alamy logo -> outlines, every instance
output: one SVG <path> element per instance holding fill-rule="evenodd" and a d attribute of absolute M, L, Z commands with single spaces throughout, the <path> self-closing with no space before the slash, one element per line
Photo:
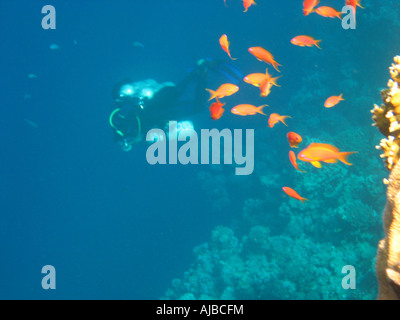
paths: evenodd
<path fill-rule="evenodd" d="M 45 5 L 42 9 L 42 14 L 46 14 L 47 15 L 43 17 L 42 22 L 42 28 L 46 30 L 49 29 L 56 29 L 56 11 L 53 5 Z"/>
<path fill-rule="evenodd" d="M 355 9 L 354 7 L 350 5 L 347 5 L 342 8 L 342 13 L 347 15 L 342 18 L 342 28 L 346 30 L 351 29 L 356 29 L 356 14 Z"/>
<path fill-rule="evenodd" d="M 42 280 L 41 284 L 43 289 L 47 290 L 48 289 L 56 289 L 56 271 L 53 265 L 46 265 L 44 267 L 43 265 L 41 272 L 42 274 L 46 274 L 42 279 Z"/>
<path fill-rule="evenodd" d="M 232 164 L 234 162 L 242 167 L 235 168 L 235 175 L 250 175 L 254 169 L 254 129 L 246 129 L 245 145 L 243 144 L 242 129 L 234 129 L 233 132 L 229 129 L 224 129 L 220 131 L 216 129 L 201 129 L 200 140 L 200 164 L 210 164 L 210 148 L 211 150 L 211 164 L 221 164 L 221 138 L 223 138 L 223 160 L 224 164 Z M 167 164 L 167 140 L 168 142 L 168 164 L 177 164 L 178 162 L 182 164 L 199 164 L 199 137 L 194 129 L 177 130 L 177 121 L 170 121 L 168 127 L 168 135 L 162 129 L 153 129 L 148 132 L 146 136 L 146 141 L 154 141 L 148 148 L 146 154 L 146 158 L 149 164 L 153 165 L 158 164 Z M 185 141 L 185 143 L 178 149 L 178 141 Z"/>
<path fill-rule="evenodd" d="M 343 277 L 342 282 L 342 288 L 347 290 L 348 289 L 356 289 L 356 271 L 353 265 L 347 265 L 342 268 L 342 274 L 347 274 Z"/>

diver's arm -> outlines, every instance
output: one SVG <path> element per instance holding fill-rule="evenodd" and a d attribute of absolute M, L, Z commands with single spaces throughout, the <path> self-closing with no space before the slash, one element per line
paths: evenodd
<path fill-rule="evenodd" d="M 175 86 L 167 86 L 159 90 L 150 101 L 146 102 L 146 111 L 151 112 L 156 112 L 162 118 L 169 120 L 175 120 L 180 119 L 183 117 L 188 117 L 205 109 L 207 102 L 208 94 L 206 90 L 207 76 L 207 68 L 204 66 L 200 67 L 198 66 L 188 74 L 183 80 Z M 188 86 L 194 84 L 194 90 L 192 94 L 187 94 Z M 186 94 L 190 99 L 184 101 L 182 97 Z"/>

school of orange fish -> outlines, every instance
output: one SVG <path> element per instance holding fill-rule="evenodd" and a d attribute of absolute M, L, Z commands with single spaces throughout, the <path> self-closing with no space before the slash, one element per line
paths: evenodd
<path fill-rule="evenodd" d="M 310 163 L 317 168 L 321 168 L 321 162 L 330 163 L 337 163 L 338 160 L 348 165 L 352 165 L 346 158 L 351 154 L 357 152 L 342 152 L 336 147 L 330 144 L 318 143 L 312 143 L 297 154 L 298 160 Z M 215 90 L 206 89 L 210 94 L 210 100 L 216 99 L 216 102 L 212 103 L 209 109 L 213 120 L 218 120 L 223 116 L 225 103 L 218 100 L 232 95 L 239 90 L 239 86 L 229 83 L 225 83 Z M 261 97 L 267 97 L 270 93 L 272 86 L 278 86 L 277 81 L 278 77 L 272 77 L 266 69 L 265 73 L 256 73 L 250 74 L 244 77 L 243 81 L 254 86 L 259 87 Z M 317 7 L 319 0 L 303 0 L 303 15 L 306 16 L 314 12 L 324 17 L 341 19 L 341 12 L 331 7 L 325 6 Z M 251 47 L 247 50 L 260 61 L 264 62 L 271 65 L 278 73 L 280 65 L 269 51 L 261 47 Z M 232 108 L 231 111 L 234 115 L 245 116 L 260 114 L 266 116 L 262 109 L 268 105 L 255 106 L 250 104 L 241 104 Z M 322 40 L 317 40 L 310 36 L 306 35 L 300 35 L 291 39 L 291 43 L 296 46 L 307 47 L 315 46 L 320 49 L 319 44 Z M 285 119 L 290 118 L 290 116 L 271 113 L 268 120 L 268 125 L 271 129 L 280 122 L 287 126 Z M 287 137 L 290 148 L 297 148 L 302 141 L 302 137 L 297 133 L 293 132 L 288 132 Z M 228 35 L 224 34 L 219 39 L 219 43 L 222 49 L 226 52 L 230 59 L 235 60 L 237 58 L 232 58 L 229 47 Z M 325 101 L 324 107 L 331 108 L 344 100 L 342 94 L 337 96 L 333 95 Z M 293 189 L 286 186 L 282 188 L 285 193 L 291 197 L 303 202 L 309 199 L 307 199 L 301 196 Z M 363 8 L 360 3 L 360 0 L 345 0 L 345 5 L 353 7 L 354 21 L 357 6 Z M 306 172 L 299 169 L 294 151 L 289 150 L 289 158 L 294 168 L 303 173 Z M 246 13 L 251 6 L 256 4 L 254 0 L 243 0 L 244 12 Z M 227 5 L 226 0 L 224 0 L 225 7 Z"/>

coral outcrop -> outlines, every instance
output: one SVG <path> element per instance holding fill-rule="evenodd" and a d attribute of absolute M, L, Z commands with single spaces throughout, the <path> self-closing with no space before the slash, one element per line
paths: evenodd
<path fill-rule="evenodd" d="M 400 165 L 399 161 L 400 155 L 400 62 L 400 56 L 395 56 L 394 63 L 390 68 L 391 79 L 388 83 L 388 88 L 382 91 L 383 103 L 379 108 L 376 104 L 372 110 L 374 123 L 386 137 L 381 142 L 378 148 L 383 150 L 382 158 L 385 158 L 387 167 L 391 172 L 388 180 L 387 201 L 383 217 L 383 223 L 385 234 L 385 238 L 380 241 L 378 248 L 376 263 L 376 271 L 379 284 L 379 288 L 378 299 L 383 299 L 400 300 Z"/>
<path fill-rule="evenodd" d="M 383 105 L 379 106 L 375 105 L 372 111 L 374 123 L 386 138 L 382 139 L 380 145 L 376 148 L 383 150 L 382 158 L 385 158 L 387 167 L 390 171 L 400 158 L 400 81 L 400 56 L 396 56 L 394 59 L 394 63 L 390 68 L 391 79 L 389 80 L 387 89 L 382 90 Z"/>

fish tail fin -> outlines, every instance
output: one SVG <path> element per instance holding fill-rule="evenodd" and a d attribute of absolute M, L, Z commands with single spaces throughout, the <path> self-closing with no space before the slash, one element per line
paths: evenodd
<path fill-rule="evenodd" d="M 281 122 L 286 126 L 289 126 L 285 123 L 285 119 L 288 118 L 293 118 L 289 116 L 284 116 L 281 118 Z"/>
<path fill-rule="evenodd" d="M 343 94 L 340 94 L 339 97 L 341 101 L 342 101 L 346 100 L 343 98 Z"/>
<path fill-rule="evenodd" d="M 300 199 L 303 204 L 304 204 L 304 201 L 309 201 L 309 199 L 301 197 L 301 199 Z"/>
<path fill-rule="evenodd" d="M 209 89 L 204 89 L 210 93 L 210 98 L 207 100 L 209 101 L 217 97 L 216 92 L 216 91 Z"/>
<path fill-rule="evenodd" d="M 237 58 L 233 58 L 230 53 L 229 51 L 228 54 L 230 58 L 230 59 L 235 60 L 237 60 Z"/>
<path fill-rule="evenodd" d="M 355 152 L 340 152 L 339 155 L 338 160 L 339 160 L 344 163 L 348 165 L 352 165 L 353 164 L 349 162 L 347 158 L 348 158 L 349 155 L 356 153 L 358 153 L 357 151 Z"/>
<path fill-rule="evenodd" d="M 270 82 L 272 83 L 270 84 L 280 87 L 282 87 L 275 82 L 281 77 L 283 76 L 277 76 L 279 77 L 271 78 Z"/>
<path fill-rule="evenodd" d="M 269 106 L 266 104 L 264 105 L 260 105 L 262 106 L 257 107 L 257 112 L 261 114 L 266 115 L 263 111 L 262 111 L 264 107 Z"/>
<path fill-rule="evenodd" d="M 315 45 L 320 49 L 322 49 L 319 45 L 322 40 L 316 40 Z"/>
<path fill-rule="evenodd" d="M 278 68 L 278 66 L 282 66 L 280 64 L 275 61 L 274 61 L 271 63 L 272 65 L 275 69 L 276 70 L 279 72 L 281 72 Z"/>

